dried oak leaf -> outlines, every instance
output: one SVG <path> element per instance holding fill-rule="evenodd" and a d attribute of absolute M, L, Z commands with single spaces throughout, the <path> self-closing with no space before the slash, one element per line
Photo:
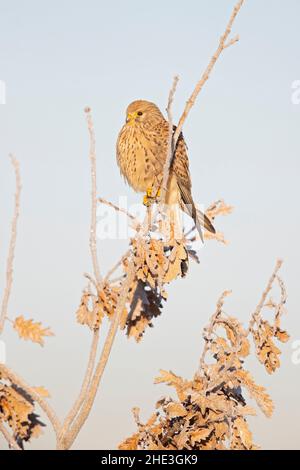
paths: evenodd
<path fill-rule="evenodd" d="M 6 422 L 12 430 L 15 439 L 19 446 L 23 449 L 23 441 L 27 442 L 33 437 L 38 437 L 41 433 L 41 427 L 45 425 L 38 419 L 38 415 L 34 412 L 35 408 L 33 399 L 21 388 L 13 384 L 11 385 L 6 385 L 0 384 L 0 420 Z"/>
<path fill-rule="evenodd" d="M 111 287 L 107 282 L 103 288 L 98 295 L 94 295 L 89 292 L 84 292 L 81 298 L 80 305 L 76 313 L 77 320 L 80 324 L 87 325 L 91 329 L 97 329 L 101 326 L 104 316 L 107 316 L 109 318 L 113 315 L 118 301 L 120 287 Z"/>
<path fill-rule="evenodd" d="M 163 307 L 162 302 L 165 298 L 159 288 L 152 288 L 150 285 L 140 280 L 138 282 L 133 284 L 129 301 L 130 306 L 128 310 L 121 320 L 121 328 L 127 327 L 127 333 L 128 337 L 134 337 L 137 342 L 141 340 L 146 328 L 153 326 L 152 322 L 153 318 L 159 316 Z"/>
<path fill-rule="evenodd" d="M 200 428 L 197 430 L 192 432 L 190 435 L 192 445 L 194 446 L 196 442 L 204 441 L 205 440 L 210 436 L 213 431 L 213 429 L 212 427 L 209 427 L 205 428 Z"/>
<path fill-rule="evenodd" d="M 140 437 L 138 433 L 136 433 L 131 436 L 123 441 L 118 447 L 119 450 L 137 450 L 138 448 L 139 441 Z"/>
<path fill-rule="evenodd" d="M 79 307 L 76 313 L 77 322 L 83 325 L 87 325 L 92 330 L 95 324 L 95 314 L 94 309 L 89 305 L 92 303 L 92 299 L 90 293 L 84 292 L 81 298 L 80 306 Z"/>
<path fill-rule="evenodd" d="M 167 265 L 167 259 L 164 250 L 164 243 L 160 240 L 150 239 L 134 240 L 132 242 L 132 246 L 134 258 L 133 258 L 136 271 L 136 275 L 137 279 L 149 284 L 151 288 L 155 288 L 158 281 L 162 279 L 165 273 Z"/>
<path fill-rule="evenodd" d="M 285 343 L 290 339 L 290 335 L 285 330 L 281 330 L 278 326 L 275 331 L 275 337 L 280 341 L 284 343 Z"/>
<path fill-rule="evenodd" d="M 15 320 L 13 324 L 13 328 L 18 332 L 20 338 L 25 340 L 29 340 L 42 346 L 44 345 L 44 336 L 52 336 L 55 334 L 48 328 L 43 328 L 41 322 L 35 322 L 31 319 L 27 320 L 22 316 L 18 316 Z"/>
<path fill-rule="evenodd" d="M 207 209 L 206 214 L 211 221 L 213 222 L 215 218 L 216 217 L 222 215 L 226 216 L 227 215 L 231 214 L 233 210 L 233 206 L 228 205 L 222 200 L 220 200 L 214 203 Z M 215 240 L 219 242 L 224 244 L 228 244 L 228 243 L 225 238 L 223 233 L 218 231 L 214 234 L 206 230 L 204 232 L 204 238 L 208 240 Z"/>
<path fill-rule="evenodd" d="M 164 275 L 163 282 L 168 283 L 180 276 L 180 277 L 184 277 L 188 269 L 188 252 L 183 243 L 175 241 L 173 246 L 167 247 L 167 249 L 171 249 L 170 254 L 168 258 L 168 265 L 165 276 Z"/>
<path fill-rule="evenodd" d="M 228 205 L 223 201 L 225 200 L 218 200 L 210 205 L 206 210 L 206 214 L 212 222 L 214 220 L 216 216 L 220 216 L 221 215 L 225 216 L 231 214 L 233 210 L 233 206 Z"/>
<path fill-rule="evenodd" d="M 246 337 L 246 333 L 242 325 L 236 318 L 232 317 L 221 317 L 217 322 L 217 324 L 222 326 L 225 329 L 226 335 L 232 346 L 235 350 L 238 356 L 243 357 L 247 357 L 250 352 L 250 344 L 248 338 Z"/>
<path fill-rule="evenodd" d="M 192 382 L 190 381 L 185 380 L 178 376 L 173 373 L 174 372 L 168 371 L 160 370 L 160 374 L 161 374 L 159 377 L 155 378 L 154 382 L 155 384 L 164 383 L 175 388 L 179 399 L 180 401 L 184 401 L 186 399 L 187 393 L 191 388 Z"/>
<path fill-rule="evenodd" d="M 233 427 L 234 433 L 236 440 L 236 444 L 238 443 L 238 448 L 243 448 L 247 450 L 251 450 L 253 445 L 252 434 L 248 427 L 247 423 L 243 417 L 237 417 L 234 421 Z M 240 444 L 242 444 L 242 446 L 239 445 Z"/>
<path fill-rule="evenodd" d="M 280 349 L 274 344 L 273 337 L 276 337 L 276 332 L 279 330 L 270 325 L 268 321 L 261 319 L 258 324 L 257 329 L 252 329 L 253 338 L 256 348 L 256 353 L 259 360 L 265 367 L 268 373 L 273 373 L 280 366 L 280 362 L 279 357 L 281 353 Z M 285 339 L 287 334 L 286 332 L 283 332 L 282 338 Z M 280 333 L 278 333 L 280 337 Z"/>
<path fill-rule="evenodd" d="M 169 419 L 186 416 L 188 414 L 186 409 L 185 408 L 181 403 L 175 402 L 170 402 L 166 407 L 165 411 L 168 418 Z"/>
<path fill-rule="evenodd" d="M 250 397 L 252 397 L 256 402 L 266 416 L 269 417 L 272 415 L 274 409 L 274 405 L 270 396 L 266 393 L 266 389 L 262 386 L 257 385 L 254 381 L 251 375 L 248 371 L 242 370 L 238 370 L 234 372 L 235 378 L 239 380 L 242 386 L 246 387 L 249 393 Z"/>

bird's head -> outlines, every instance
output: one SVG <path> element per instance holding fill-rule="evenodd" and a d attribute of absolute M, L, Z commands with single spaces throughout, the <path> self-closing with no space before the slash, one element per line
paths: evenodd
<path fill-rule="evenodd" d="M 142 100 L 138 100 L 131 103 L 128 107 L 126 111 L 126 125 L 131 126 L 146 125 L 150 127 L 160 122 L 164 118 L 158 107 L 154 103 Z"/>

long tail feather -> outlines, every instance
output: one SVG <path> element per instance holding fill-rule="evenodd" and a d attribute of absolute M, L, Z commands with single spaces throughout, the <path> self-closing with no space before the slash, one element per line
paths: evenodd
<path fill-rule="evenodd" d="M 212 233 L 216 233 L 216 231 L 214 227 L 208 217 L 199 210 L 196 210 L 196 217 L 201 225 L 204 226 L 205 229 Z"/>

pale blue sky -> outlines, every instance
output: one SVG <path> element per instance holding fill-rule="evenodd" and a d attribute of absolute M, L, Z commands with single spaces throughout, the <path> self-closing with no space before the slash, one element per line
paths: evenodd
<path fill-rule="evenodd" d="M 138 98 L 153 100 L 164 110 L 174 73 L 180 76 L 173 117 L 178 118 L 186 100 L 214 50 L 234 4 L 234 0 L 172 0 L 145 2 L 135 0 L 102 2 L 94 0 L 0 1 L 0 79 L 7 83 L 7 105 L 0 105 L 0 273 L 3 286 L 5 253 L 7 247 L 14 181 L 7 154 L 12 151 L 21 162 L 23 189 L 14 288 L 10 309 L 11 315 L 24 314 L 50 325 L 56 333 L 43 351 L 36 345 L 21 342 L 8 330 L 6 334 L 8 362 L 31 383 L 48 387 L 58 412 L 63 416 L 79 388 L 89 344 L 89 333 L 74 323 L 74 316 L 84 284 L 82 273 L 91 270 L 88 250 L 89 192 L 88 142 L 83 107 L 89 105 L 93 108 L 98 148 L 99 194 L 116 203 L 120 195 L 127 195 L 132 203 L 141 199 L 123 184 L 115 160 L 115 142 L 128 102 Z M 203 251 L 201 266 L 191 266 L 189 277 L 170 286 L 170 299 L 162 315 L 139 346 L 119 334 L 92 416 L 76 445 L 85 448 L 111 448 L 135 429 L 129 410 L 135 405 L 141 407 L 145 418 L 150 414 L 157 399 L 169 390 L 151 384 L 161 367 L 189 377 L 194 372 L 202 346 L 201 332 L 221 291 L 230 287 L 234 292 L 226 310 L 246 321 L 257 302 L 277 257 L 284 257 L 285 265 L 282 273 L 289 292 L 289 315 L 285 321 L 293 340 L 300 339 L 299 290 L 300 260 L 298 242 L 300 225 L 299 210 L 300 105 L 291 104 L 292 83 L 300 78 L 299 22 L 300 4 L 298 0 L 247 0 L 235 24 L 233 34 L 240 33 L 240 42 L 224 52 L 184 127 L 189 148 L 195 199 L 207 205 L 220 196 L 235 207 L 235 214 L 217 223 L 230 241 L 228 248 L 210 243 Z M 283 347 L 282 367 L 274 377 L 268 377 L 257 363 L 251 363 L 253 373 L 275 399 L 276 411 L 271 421 L 261 416 L 251 422 L 256 441 L 266 447 L 299 447 L 299 403 L 300 367 L 291 363 L 291 343 Z M 108 241 L 99 244 L 100 261 L 105 271 L 127 244 Z M 52 441 L 48 434 L 33 447 L 51 446 Z"/>

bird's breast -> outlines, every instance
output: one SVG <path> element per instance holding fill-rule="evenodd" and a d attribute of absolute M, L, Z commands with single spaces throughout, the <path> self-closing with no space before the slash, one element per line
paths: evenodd
<path fill-rule="evenodd" d="M 160 174 L 162 170 L 162 166 L 160 163 L 162 160 L 158 154 L 158 150 L 157 146 L 153 145 L 153 140 L 151 136 L 132 127 L 125 126 L 119 137 L 117 150 L 118 160 L 121 172 L 133 189 L 138 192 L 143 192 L 152 187 L 156 179 Z"/>

